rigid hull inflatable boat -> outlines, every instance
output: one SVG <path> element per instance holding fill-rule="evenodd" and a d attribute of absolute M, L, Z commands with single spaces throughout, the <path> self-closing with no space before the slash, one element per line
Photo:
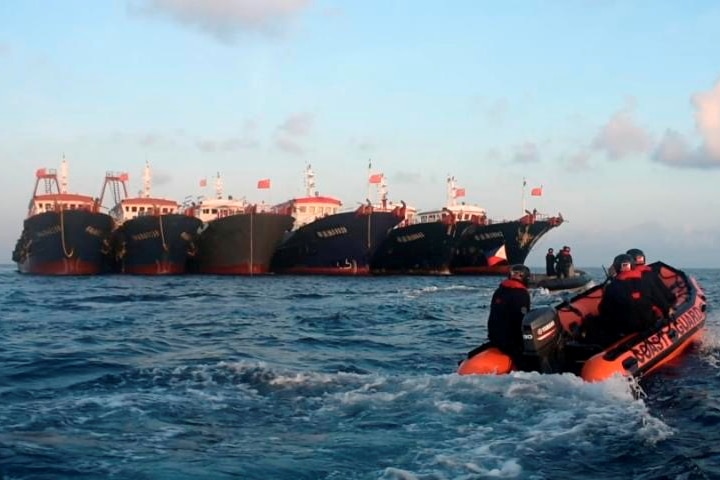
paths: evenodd
<path fill-rule="evenodd" d="M 659 262 L 649 265 L 675 295 L 674 316 L 644 331 L 628 335 L 608 345 L 598 342 L 595 331 L 602 326 L 602 320 L 599 316 L 598 306 L 603 295 L 605 285 L 597 285 L 554 307 L 546 307 L 532 310 L 524 317 L 522 328 L 524 347 L 523 355 L 514 359 L 489 344 L 484 344 L 468 353 L 468 358 L 461 362 L 458 370 L 458 374 L 507 374 L 514 370 L 537 371 L 544 373 L 556 373 L 571 372 L 580 376 L 587 381 L 602 381 L 616 374 L 637 377 L 645 376 L 679 356 L 702 335 L 706 319 L 706 297 L 696 279 L 673 267 Z"/>

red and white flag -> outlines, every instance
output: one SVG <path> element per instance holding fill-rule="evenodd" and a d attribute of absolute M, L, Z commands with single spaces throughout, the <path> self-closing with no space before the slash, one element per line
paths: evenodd
<path fill-rule="evenodd" d="M 541 186 L 539 187 L 532 188 L 531 192 L 531 196 L 542 196 L 542 193 L 543 187 Z"/>
<path fill-rule="evenodd" d="M 503 263 L 503 262 L 507 263 L 507 255 L 504 243 L 502 246 L 484 252 L 486 257 L 488 266 L 492 267 Z"/>
<path fill-rule="evenodd" d="M 271 185 L 271 182 L 269 178 L 265 178 L 267 179 L 262 179 L 257 182 L 257 188 L 260 189 L 269 189 Z"/>

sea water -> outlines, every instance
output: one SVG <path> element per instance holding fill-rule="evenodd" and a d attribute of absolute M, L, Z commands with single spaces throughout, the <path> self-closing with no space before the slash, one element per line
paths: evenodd
<path fill-rule="evenodd" d="M 676 363 L 637 385 L 618 378 L 591 385 L 572 375 L 513 374 L 505 376 L 460 376 L 455 373 L 459 359 L 485 339 L 489 300 L 500 279 L 496 277 L 381 277 L 357 278 L 274 276 L 238 277 L 204 276 L 151 277 L 119 276 L 60 278 L 19 275 L 11 265 L 0 266 L 0 477 L 4 479 L 344 479 L 424 480 L 504 478 L 523 479 L 720 479 L 720 348 L 719 333 L 720 270 L 689 270 L 706 290 L 709 304 L 706 340 Z M 560 295 L 534 291 L 533 305 L 551 305 L 560 301 Z M 602 270 L 586 269 L 601 282 Z"/>

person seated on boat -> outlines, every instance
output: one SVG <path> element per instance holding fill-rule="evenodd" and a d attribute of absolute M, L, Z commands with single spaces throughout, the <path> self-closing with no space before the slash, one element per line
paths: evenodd
<path fill-rule="evenodd" d="M 676 296 L 672 291 L 662 280 L 656 271 L 646 264 L 646 259 L 643 251 L 636 248 L 631 248 L 626 253 L 632 257 L 634 261 L 634 268 L 641 271 L 643 277 L 650 285 L 654 303 L 658 305 L 661 310 L 665 318 L 669 317 L 672 312 L 672 307 L 676 301 Z"/>
<path fill-rule="evenodd" d="M 658 318 L 652 299 L 652 296 L 648 282 L 643 281 L 641 271 L 634 269 L 632 256 L 625 254 L 615 256 L 613 263 L 613 268 L 616 274 L 605 287 L 603 295 L 598 307 L 603 326 L 610 342 L 628 334 L 642 331 L 654 325 Z"/>
<path fill-rule="evenodd" d="M 488 331 L 488 338 L 491 345 L 499 349 L 504 353 L 512 357 L 515 364 L 523 351 L 522 324 L 523 318 L 530 308 L 530 295 L 528 289 L 528 284 L 530 277 L 530 270 L 526 265 L 518 264 L 511 267 L 508 274 L 508 278 L 502 281 L 492 296 L 490 310 L 487 327 Z"/>
<path fill-rule="evenodd" d="M 573 259 L 570 250 L 570 246 L 564 246 L 558 253 L 556 259 L 556 269 L 558 278 L 566 278 L 570 276 L 571 271 L 573 268 Z"/>
<path fill-rule="evenodd" d="M 549 248 L 546 257 L 546 276 L 555 276 L 555 261 L 556 259 L 553 248 Z"/>

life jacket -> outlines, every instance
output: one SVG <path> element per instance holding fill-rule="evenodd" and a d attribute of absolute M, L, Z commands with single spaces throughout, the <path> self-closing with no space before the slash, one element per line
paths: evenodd
<path fill-rule="evenodd" d="M 527 289 L 527 286 L 525 284 L 518 280 L 509 278 L 501 282 L 501 286 L 503 286 L 507 288 L 516 288 Z"/>
<path fill-rule="evenodd" d="M 619 272 L 616 277 L 616 280 L 624 281 L 622 280 L 640 279 L 642 276 L 642 271 L 636 268 L 628 271 Z"/>

